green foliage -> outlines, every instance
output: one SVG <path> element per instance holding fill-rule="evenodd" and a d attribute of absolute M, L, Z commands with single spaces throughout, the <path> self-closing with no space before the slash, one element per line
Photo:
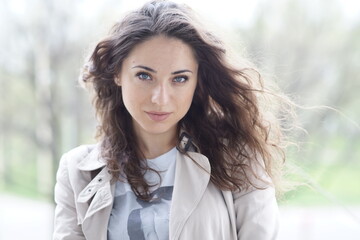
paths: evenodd
<path fill-rule="evenodd" d="M 297 164 L 297 171 L 295 171 L 288 177 L 293 180 L 308 184 L 299 187 L 285 194 L 282 204 L 299 205 L 328 205 L 332 204 L 343 205 L 360 205 L 360 148 L 355 148 L 349 152 L 348 146 L 350 145 L 348 138 L 335 137 L 331 139 L 326 139 L 322 149 L 317 146 L 307 154 L 299 154 L 299 156 L 293 155 L 293 159 L 289 160 L 294 164 Z M 360 146 L 360 141 L 358 140 L 353 143 L 356 146 Z M 320 143 L 319 138 L 315 142 Z M 304 157 L 310 159 L 303 159 Z"/>
<path fill-rule="evenodd" d="M 360 205 L 360 190 L 359 186 L 360 178 L 359 171 L 360 173 L 360 166 L 343 166 L 338 164 L 329 166 L 321 165 L 316 164 L 309 172 L 309 176 L 314 179 L 315 186 L 302 186 L 294 190 L 287 193 L 281 202 L 282 204 L 299 205 L 330 205 L 334 204 L 351 205 Z"/>

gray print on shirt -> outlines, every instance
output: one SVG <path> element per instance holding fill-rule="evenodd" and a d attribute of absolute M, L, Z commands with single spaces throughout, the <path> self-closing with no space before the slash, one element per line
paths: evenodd
<path fill-rule="evenodd" d="M 137 198 L 134 193 L 129 191 L 122 195 L 115 197 L 114 208 L 126 208 L 126 206 L 118 206 L 121 204 L 136 201 L 139 207 L 132 210 L 129 214 L 127 221 L 127 232 L 130 240 L 164 240 L 169 239 L 169 206 L 172 198 L 173 186 L 164 186 L 157 189 L 151 193 L 152 200 L 148 202 Z"/>

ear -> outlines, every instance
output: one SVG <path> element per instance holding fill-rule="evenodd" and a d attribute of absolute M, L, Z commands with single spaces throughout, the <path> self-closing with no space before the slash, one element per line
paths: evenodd
<path fill-rule="evenodd" d="M 114 79 L 116 85 L 121 86 L 121 78 L 120 80 L 119 76 L 116 76 Z"/>

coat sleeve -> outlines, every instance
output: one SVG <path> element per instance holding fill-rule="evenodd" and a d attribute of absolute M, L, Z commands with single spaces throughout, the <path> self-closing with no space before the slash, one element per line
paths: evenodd
<path fill-rule="evenodd" d="M 66 154 L 64 154 L 60 161 L 58 171 L 56 177 L 56 182 L 54 194 L 56 206 L 55 210 L 53 240 L 85 240 L 82 230 L 80 225 L 78 225 L 76 208 L 75 207 L 75 201 L 74 192 L 71 186 L 69 179 L 68 159 Z"/>
<path fill-rule="evenodd" d="M 279 227 L 279 216 L 278 207 L 275 195 L 275 191 L 273 187 L 269 186 L 264 189 L 254 189 L 244 192 L 237 192 L 233 193 L 236 220 L 237 234 L 239 240 L 273 240 L 277 239 Z"/>

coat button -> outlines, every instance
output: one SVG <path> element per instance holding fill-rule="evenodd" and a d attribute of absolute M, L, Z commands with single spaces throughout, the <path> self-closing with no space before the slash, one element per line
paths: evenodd
<path fill-rule="evenodd" d="M 102 182 L 102 178 L 100 178 L 99 177 L 98 182 Z"/>

